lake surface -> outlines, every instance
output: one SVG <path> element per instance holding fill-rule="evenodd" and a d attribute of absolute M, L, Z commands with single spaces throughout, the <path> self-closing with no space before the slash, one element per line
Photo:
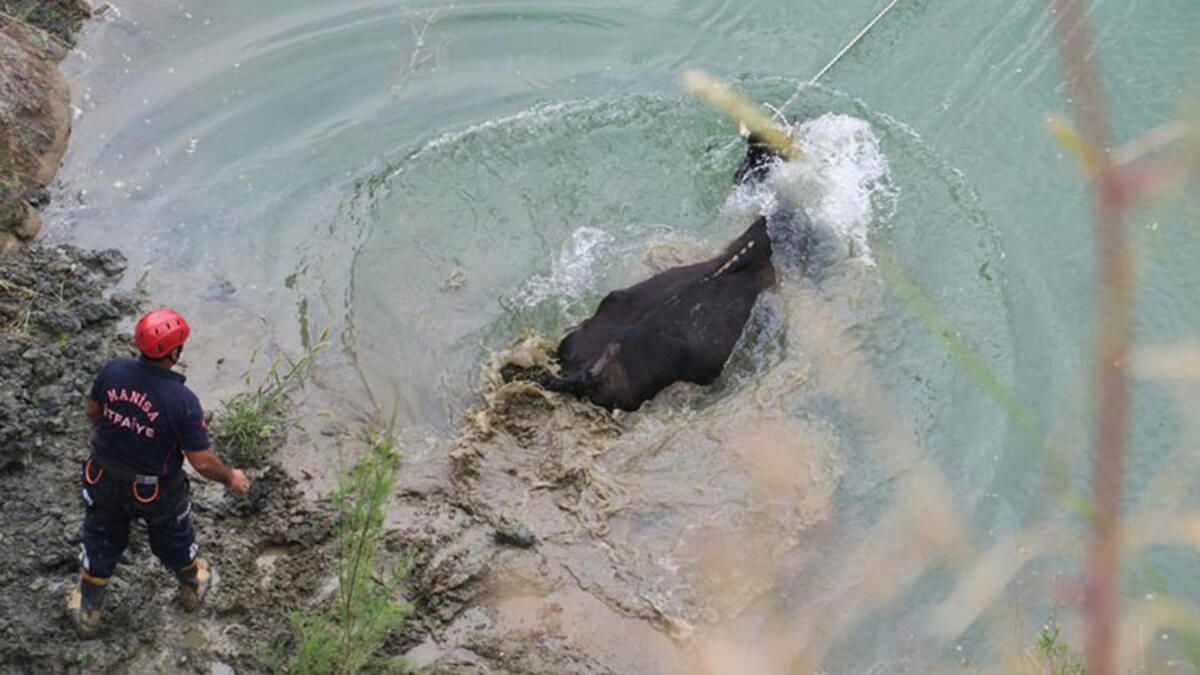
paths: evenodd
<path fill-rule="evenodd" d="M 1055 494 L 1052 466 L 1067 466 L 1066 487 L 1086 494 L 1095 255 L 1083 172 L 1046 131 L 1046 115 L 1069 110 L 1050 13 L 1041 0 L 938 2 L 903 0 L 817 84 L 806 84 L 886 3 L 881 1 L 459 2 L 452 5 L 317 0 L 169 3 L 128 0 L 93 24 L 64 68 L 72 79 L 76 124 L 46 236 L 91 247 L 120 247 L 131 259 L 130 277 L 194 322 L 193 375 L 208 407 L 234 387 L 250 353 L 300 349 L 303 322 L 332 329 L 327 385 L 348 406 L 363 395 L 355 363 L 378 400 L 397 407 L 408 434 L 449 441 L 476 398 L 485 357 L 531 330 L 552 338 L 588 315 L 605 292 L 645 277 L 660 259 L 695 260 L 726 244 L 772 197 L 734 192 L 730 179 L 744 149 L 730 122 L 681 90 L 680 73 L 700 67 L 802 122 L 803 164 L 772 187 L 797 200 L 844 249 L 822 274 L 792 274 L 764 304 L 715 390 L 675 390 L 643 412 L 609 468 L 639 505 L 655 494 L 666 505 L 616 517 L 611 536 L 633 546 L 697 525 L 734 527 L 756 508 L 745 499 L 723 512 L 720 491 L 694 502 L 682 486 L 720 484 L 735 467 L 736 439 L 702 433 L 693 450 L 656 465 L 638 450 L 670 427 L 740 428 L 752 408 L 770 419 L 763 439 L 809 437 L 835 487 L 802 558 L 782 553 L 766 592 L 794 635 L 819 643 L 826 673 L 882 672 L 998 662 L 995 625 L 1011 626 L 1007 647 L 1021 649 L 1056 605 L 1069 618 L 1080 547 L 1060 542 L 1018 572 L 979 619 L 946 608 L 953 589 L 985 551 L 1025 553 L 1013 535 L 1052 522 L 1078 535 L 1081 522 Z M 1200 81 L 1200 6 L 1195 0 L 1103 1 L 1088 3 L 1116 138 L 1122 143 L 1181 114 Z M 1194 343 L 1200 318 L 1200 233 L 1194 186 L 1133 212 L 1128 222 L 1137 249 L 1137 348 Z M 1162 468 L 1196 476 L 1196 387 L 1148 378 L 1135 383 L 1129 510 L 1160 515 L 1200 505 L 1195 481 L 1164 493 Z M 1167 592 L 1200 601 L 1195 545 L 1156 549 L 1127 569 L 1128 597 Z M 964 340 L 1026 413 L 1028 424 L 1017 424 L 945 345 Z M 728 630 L 735 636 L 768 634 L 761 592 Z M 955 522 L 922 539 L 919 526 L 924 507 Z M 906 578 L 916 547 L 939 551 Z M 846 565 L 849 550 L 871 553 L 874 564 Z M 786 530 L 786 509 L 763 521 Z M 914 518 L 888 520 L 894 507 Z"/>

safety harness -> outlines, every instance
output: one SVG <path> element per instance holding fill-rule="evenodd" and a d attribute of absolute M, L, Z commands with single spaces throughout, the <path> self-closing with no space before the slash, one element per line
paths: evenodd
<path fill-rule="evenodd" d="M 119 465 L 110 460 L 103 460 L 93 454 L 86 462 L 84 475 L 85 483 L 90 486 L 96 485 L 107 471 L 115 478 L 121 481 L 129 481 L 134 499 L 141 504 L 150 504 L 157 500 L 161 493 L 160 476 L 154 475 L 140 474 Z M 152 486 L 153 490 L 149 497 L 142 497 L 142 486 Z M 94 478 L 92 472 L 93 463 L 99 466 Z"/>

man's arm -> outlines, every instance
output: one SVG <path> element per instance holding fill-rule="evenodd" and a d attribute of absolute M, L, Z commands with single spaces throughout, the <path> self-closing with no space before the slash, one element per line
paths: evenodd
<path fill-rule="evenodd" d="M 204 477 L 224 484 L 231 489 L 243 495 L 248 494 L 251 485 L 241 470 L 225 466 L 210 448 L 198 451 L 188 452 L 184 454 L 194 469 Z"/>
<path fill-rule="evenodd" d="M 100 424 L 101 411 L 101 407 L 98 402 L 90 398 L 85 398 L 85 414 L 94 426 Z"/>

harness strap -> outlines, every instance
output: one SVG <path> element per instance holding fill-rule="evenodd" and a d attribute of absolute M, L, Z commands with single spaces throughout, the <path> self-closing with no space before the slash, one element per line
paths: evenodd
<path fill-rule="evenodd" d="M 160 486 L 157 481 L 153 482 L 154 490 L 152 494 L 149 498 L 143 499 L 139 492 L 139 485 L 148 484 L 135 480 L 131 482 L 133 496 L 139 503 L 148 504 L 157 500 L 160 494 Z"/>
<path fill-rule="evenodd" d="M 161 476 L 136 473 L 117 463 L 92 455 L 85 465 L 85 480 L 88 485 L 95 485 L 106 470 L 119 480 L 129 480 L 132 494 L 136 501 L 142 504 L 149 504 L 154 502 L 160 497 L 162 481 Z M 153 486 L 153 493 L 148 497 L 143 497 L 139 489 L 143 486 Z M 94 479 L 91 475 L 91 467 L 94 462 L 101 468 Z"/>
<path fill-rule="evenodd" d="M 92 458 L 89 458 L 85 465 L 85 481 L 87 485 L 96 485 L 102 477 L 105 469 L 101 466 L 94 479 L 91 475 Z"/>
<path fill-rule="evenodd" d="M 163 478 L 152 474 L 141 474 L 122 464 L 109 459 L 101 458 L 93 454 L 87 462 L 94 463 L 100 466 L 102 471 L 106 470 L 115 477 L 120 480 L 127 480 L 135 482 L 142 485 L 157 485 Z"/>

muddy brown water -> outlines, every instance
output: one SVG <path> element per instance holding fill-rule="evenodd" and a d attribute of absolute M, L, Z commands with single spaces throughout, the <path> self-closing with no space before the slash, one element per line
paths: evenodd
<path fill-rule="evenodd" d="M 713 641 L 751 614 L 768 615 L 782 588 L 806 566 L 811 533 L 836 516 L 835 493 L 846 469 L 835 425 L 806 410 L 813 399 L 841 393 L 814 378 L 811 356 L 785 315 L 827 303 L 827 292 L 857 298 L 856 321 L 879 283 L 869 264 L 850 259 L 828 273 L 823 291 L 804 278 L 790 278 L 756 307 L 751 327 L 735 352 L 749 364 L 761 360 L 757 371 L 734 365 L 717 390 L 677 383 L 636 413 L 611 413 L 565 396 L 549 393 L 526 380 L 503 378 L 512 368 L 553 371 L 553 342 L 532 334 L 495 353 L 483 369 L 482 403 L 467 415 L 467 428 L 460 439 L 410 463 L 400 481 L 403 494 L 408 475 L 425 484 L 422 467 L 440 463 L 454 485 L 454 500 L 501 533 L 524 532 L 531 548 L 509 547 L 488 562 L 475 607 L 443 626 L 412 655 L 430 661 L 488 637 L 525 635 L 548 641 L 608 672 L 718 672 L 724 653 Z M 663 248 L 648 251 L 647 266 L 661 264 Z M 842 370 L 835 360 L 823 368 L 824 377 L 837 377 Z M 768 645 L 743 643 L 736 649 L 751 652 Z"/>

